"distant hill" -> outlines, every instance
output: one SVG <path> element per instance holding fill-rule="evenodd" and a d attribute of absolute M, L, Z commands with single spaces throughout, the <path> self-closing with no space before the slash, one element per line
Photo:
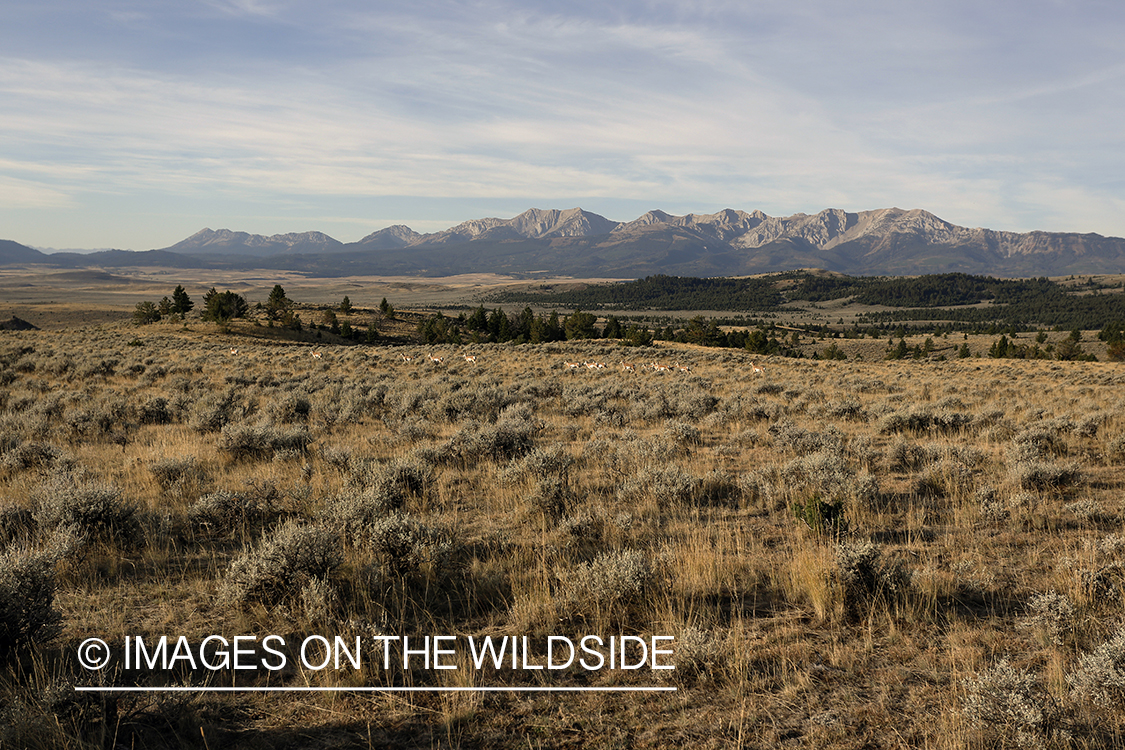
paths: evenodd
<path fill-rule="evenodd" d="M 37 326 L 16 316 L 12 316 L 9 320 L 4 321 L 0 321 L 0 330 L 9 331 L 41 330 Z"/>
<path fill-rule="evenodd" d="M 366 274 L 434 276 L 474 272 L 639 278 L 656 274 L 705 277 L 736 276 L 813 267 L 853 275 L 912 275 L 955 272 L 1013 277 L 1125 272 L 1125 239 L 1089 234 L 1044 232 L 1017 233 L 956 226 L 926 211 L 893 208 L 853 213 L 835 209 L 783 217 L 730 209 L 711 214 L 671 215 L 655 209 L 629 222 L 617 222 L 579 208 L 564 210 L 531 209 L 511 219 L 485 218 L 468 221 L 439 232 L 421 235 L 403 224 L 387 227 L 352 243 L 342 243 L 317 231 L 267 236 L 207 228 L 168 248 L 140 253 L 111 252 L 85 255 L 63 253 L 22 260 L 0 255 L 0 263 L 43 262 L 66 267 L 144 265 L 241 269 L 256 268 L 297 271 L 326 276 Z"/>
<path fill-rule="evenodd" d="M 0 240 L 0 265 L 22 264 L 29 263 L 39 263 L 44 261 L 48 256 L 41 252 L 32 248 L 10 240 Z"/>

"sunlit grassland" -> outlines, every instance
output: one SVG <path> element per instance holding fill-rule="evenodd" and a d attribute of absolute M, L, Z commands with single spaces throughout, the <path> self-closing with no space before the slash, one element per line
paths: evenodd
<path fill-rule="evenodd" d="M 1097 362 L 756 360 L 766 372 L 753 376 L 746 352 L 670 346 L 630 351 L 606 342 L 448 347 L 317 346 L 281 340 L 218 335 L 210 326 L 106 326 L 5 334 L 0 342 L 0 529 L 9 571 L 30 558 L 49 560 L 59 621 L 52 638 L 12 639 L 0 683 L 0 747 L 530 746 L 879 747 L 1111 746 L 1125 739 L 1125 648 L 1106 648 L 1123 624 L 1125 435 L 1121 365 Z M 89 675 L 74 664 L 73 651 L 87 637 L 184 635 L 197 641 L 213 633 L 309 635 L 606 635 L 675 636 L 674 672 L 459 670 L 287 670 L 272 679 L 286 685 L 530 686 L 675 686 L 677 692 L 653 694 L 336 694 L 89 697 L 72 691 L 73 684 L 233 684 L 239 674 Z M 683 363 L 692 373 L 622 372 L 620 361 Z M 606 361 L 605 370 L 567 370 L 564 361 Z M 309 554 L 289 555 L 295 538 Z"/>

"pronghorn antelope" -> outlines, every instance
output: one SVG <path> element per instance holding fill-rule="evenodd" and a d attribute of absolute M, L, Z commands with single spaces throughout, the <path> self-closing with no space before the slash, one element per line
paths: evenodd
<path fill-rule="evenodd" d="M 464 361 L 474 363 L 478 360 L 477 359 L 476 355 L 464 355 Z"/>
<path fill-rule="evenodd" d="M 443 357 L 439 356 L 436 356 L 428 354 L 427 357 L 428 361 L 434 364 L 439 364 L 439 365 L 443 363 Z"/>
<path fill-rule="evenodd" d="M 322 353 L 319 351 L 314 351 L 311 356 L 315 359 L 322 359 Z"/>
<path fill-rule="evenodd" d="M 564 362 L 565 366 L 569 369 L 577 369 L 581 367 L 583 363 L 575 362 Z"/>
<path fill-rule="evenodd" d="M 623 371 L 630 372 L 635 372 L 635 365 L 631 363 L 626 362 L 622 362 L 621 365 Z"/>
<path fill-rule="evenodd" d="M 598 368 L 598 362 L 591 362 L 587 361 L 583 363 L 588 370 L 593 370 Z"/>
<path fill-rule="evenodd" d="M 655 372 L 670 372 L 670 367 L 666 365 L 658 364 L 660 363 L 653 362 L 651 366 Z"/>
<path fill-rule="evenodd" d="M 239 352 L 238 348 L 232 347 L 231 347 L 229 351 L 230 355 L 237 355 Z"/>
<path fill-rule="evenodd" d="M 760 366 L 753 362 L 751 362 L 752 374 L 764 374 L 764 369 Z"/>
<path fill-rule="evenodd" d="M 676 368 L 677 371 L 690 374 L 692 371 L 689 367 L 677 365 Z"/>
<path fill-rule="evenodd" d="M 404 363 L 409 363 L 414 361 L 415 357 L 411 355 L 400 353 L 401 358 Z"/>

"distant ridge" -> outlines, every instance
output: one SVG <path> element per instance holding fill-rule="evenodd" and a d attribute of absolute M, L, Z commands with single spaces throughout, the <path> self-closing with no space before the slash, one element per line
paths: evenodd
<path fill-rule="evenodd" d="M 854 275 L 913 275 L 954 271 L 1007 277 L 1125 272 L 1125 239 L 1091 234 L 1044 232 L 1017 233 L 956 226 L 924 210 L 892 208 L 858 212 L 828 209 L 813 215 L 799 213 L 786 217 L 771 217 L 762 212 L 725 209 L 714 213 L 677 216 L 655 209 L 629 222 L 617 222 L 581 209 L 530 209 L 510 219 L 486 218 L 470 220 L 436 233 L 421 234 L 400 223 L 372 233 L 357 242 L 343 243 L 317 231 L 266 236 L 226 230 L 205 229 L 168 248 L 141 253 L 37 254 L 38 259 L 0 247 L 0 263 L 40 262 L 67 267 L 139 265 L 290 270 L 325 276 L 368 274 L 434 276 L 476 272 L 636 278 L 659 273 L 686 276 L 731 276 L 814 267 Z"/>
<path fill-rule="evenodd" d="M 193 255 L 201 254 L 218 255 L 240 255 L 261 256 L 279 254 L 309 254 L 335 251 L 342 247 L 343 243 L 319 232 L 290 233 L 273 235 L 268 237 L 223 229 L 215 230 L 206 228 L 188 238 L 164 250 L 169 252 Z"/>
<path fill-rule="evenodd" d="M 0 240 L 0 264 L 6 265 L 44 262 L 49 256 L 32 248 L 10 240 Z"/>

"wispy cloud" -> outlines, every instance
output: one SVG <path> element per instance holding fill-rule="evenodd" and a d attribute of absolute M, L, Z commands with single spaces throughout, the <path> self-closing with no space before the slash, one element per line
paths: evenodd
<path fill-rule="evenodd" d="M 1125 66 L 1111 41 L 1125 17 L 1114 5 L 1087 12 L 1034 1 L 1033 13 L 952 0 L 926 4 L 797 2 L 785 5 L 723 2 L 548 3 L 495 1 L 370 4 L 341 0 L 314 5 L 280 0 L 218 0 L 165 6 L 121 0 L 100 7 L 91 31 L 71 22 L 56 46 L 42 5 L 15 0 L 0 16 L 0 43 L 11 42 L 0 68 L 0 171 L 6 204 L 68 205 L 78 233 L 83 210 L 105 210 L 106 196 L 141 196 L 154 228 L 162 210 L 179 227 L 178 205 L 220 197 L 246 214 L 276 217 L 278 205 L 299 205 L 304 221 L 377 222 L 394 196 L 411 196 L 446 213 L 415 217 L 417 222 L 459 220 L 449 199 L 478 211 L 483 200 L 594 198 L 608 205 L 739 207 L 783 214 L 832 206 L 857 210 L 893 205 L 927 208 L 958 222 L 1010 228 L 1086 229 L 1125 235 L 1119 179 L 1125 156 L 1116 127 L 1125 105 L 1120 85 Z M 1042 59 L 1019 40 L 1051 45 L 1053 56 Z M 41 245 L 77 245 L 80 237 L 35 238 Z M 101 236 L 96 244 L 131 244 Z M 16 41 L 37 34 L 38 46 Z M 78 3 L 74 15 L 95 13 Z"/>

